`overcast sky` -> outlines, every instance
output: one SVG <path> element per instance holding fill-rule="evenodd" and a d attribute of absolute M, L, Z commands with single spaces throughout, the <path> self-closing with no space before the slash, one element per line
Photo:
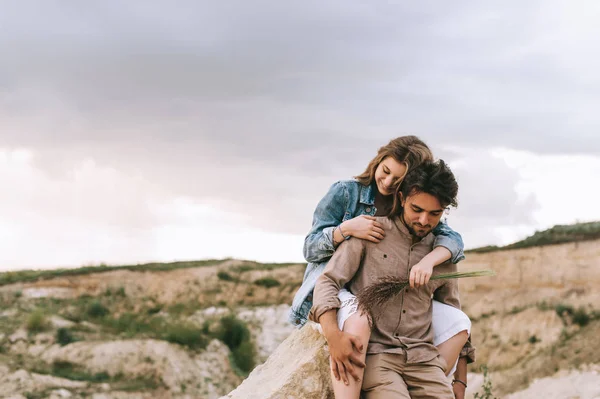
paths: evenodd
<path fill-rule="evenodd" d="M 448 214 L 448 223 L 463 235 L 467 247 L 509 243 L 555 224 L 600 219 L 596 196 L 600 172 L 600 3 L 594 1 L 408 2 L 396 6 L 387 2 L 325 1 L 98 1 L 0 1 L 0 269 L 232 257 L 266 261 L 302 261 L 302 239 L 309 229 L 315 205 L 334 181 L 360 174 L 379 147 L 395 136 L 415 133 L 428 143 L 436 156 L 449 161 L 460 183 L 459 207 Z"/>

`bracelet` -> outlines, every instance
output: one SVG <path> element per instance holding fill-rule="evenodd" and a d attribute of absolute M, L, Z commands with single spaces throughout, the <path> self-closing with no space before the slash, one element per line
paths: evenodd
<path fill-rule="evenodd" d="M 465 388 L 467 388 L 467 386 L 466 382 L 463 381 L 458 379 L 453 379 L 452 384 L 453 385 L 457 382 L 463 385 L 464 385 Z"/>
<path fill-rule="evenodd" d="M 344 240 L 348 240 L 351 236 L 347 235 L 349 236 L 344 235 L 344 233 L 343 233 L 341 228 L 341 224 L 337 226 L 337 228 L 339 231 L 341 235 L 344 239 Z"/>

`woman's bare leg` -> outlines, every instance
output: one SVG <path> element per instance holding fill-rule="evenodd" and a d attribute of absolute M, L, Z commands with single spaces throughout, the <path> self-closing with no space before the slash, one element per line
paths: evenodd
<path fill-rule="evenodd" d="M 447 364 L 447 368 L 444 372 L 447 374 L 451 371 L 459 356 L 461 351 L 468 339 L 468 334 L 467 330 L 463 330 L 447 340 L 448 341 L 443 342 L 437 346 L 441 356 L 443 357 Z"/>
<path fill-rule="evenodd" d="M 367 317 L 366 315 L 361 315 L 359 310 L 351 316 L 345 321 L 343 331 L 358 337 L 363 345 L 363 350 L 361 354 L 361 359 L 364 363 L 366 356 L 366 351 L 371 332 Z M 360 391 L 362 386 L 362 379 L 364 372 L 364 368 L 355 367 L 355 369 L 359 375 L 360 380 L 356 381 L 352 376 L 348 375 L 348 380 L 349 384 L 346 386 L 342 380 L 337 381 L 331 371 L 331 376 L 335 399 L 358 399 L 360 395 Z"/>

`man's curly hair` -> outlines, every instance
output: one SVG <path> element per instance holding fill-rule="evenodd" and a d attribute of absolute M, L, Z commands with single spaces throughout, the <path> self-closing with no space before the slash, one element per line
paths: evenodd
<path fill-rule="evenodd" d="M 445 208 L 450 206 L 457 207 L 458 184 L 452 172 L 446 163 L 441 159 L 434 162 L 428 161 L 424 162 L 418 167 L 412 170 L 406 175 L 395 196 L 394 205 L 390 215 L 391 216 L 400 214 L 402 209 L 399 192 L 405 199 L 412 195 L 420 193 L 426 193 L 432 195 L 438 199 L 441 205 Z"/>

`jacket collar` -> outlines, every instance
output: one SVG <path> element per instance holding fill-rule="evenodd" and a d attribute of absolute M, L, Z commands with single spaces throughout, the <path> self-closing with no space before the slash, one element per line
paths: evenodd
<path fill-rule="evenodd" d="M 360 203 L 367 205 L 374 205 L 376 191 L 375 182 L 374 182 L 368 186 L 362 186 L 361 188 L 360 197 L 359 199 Z"/>

